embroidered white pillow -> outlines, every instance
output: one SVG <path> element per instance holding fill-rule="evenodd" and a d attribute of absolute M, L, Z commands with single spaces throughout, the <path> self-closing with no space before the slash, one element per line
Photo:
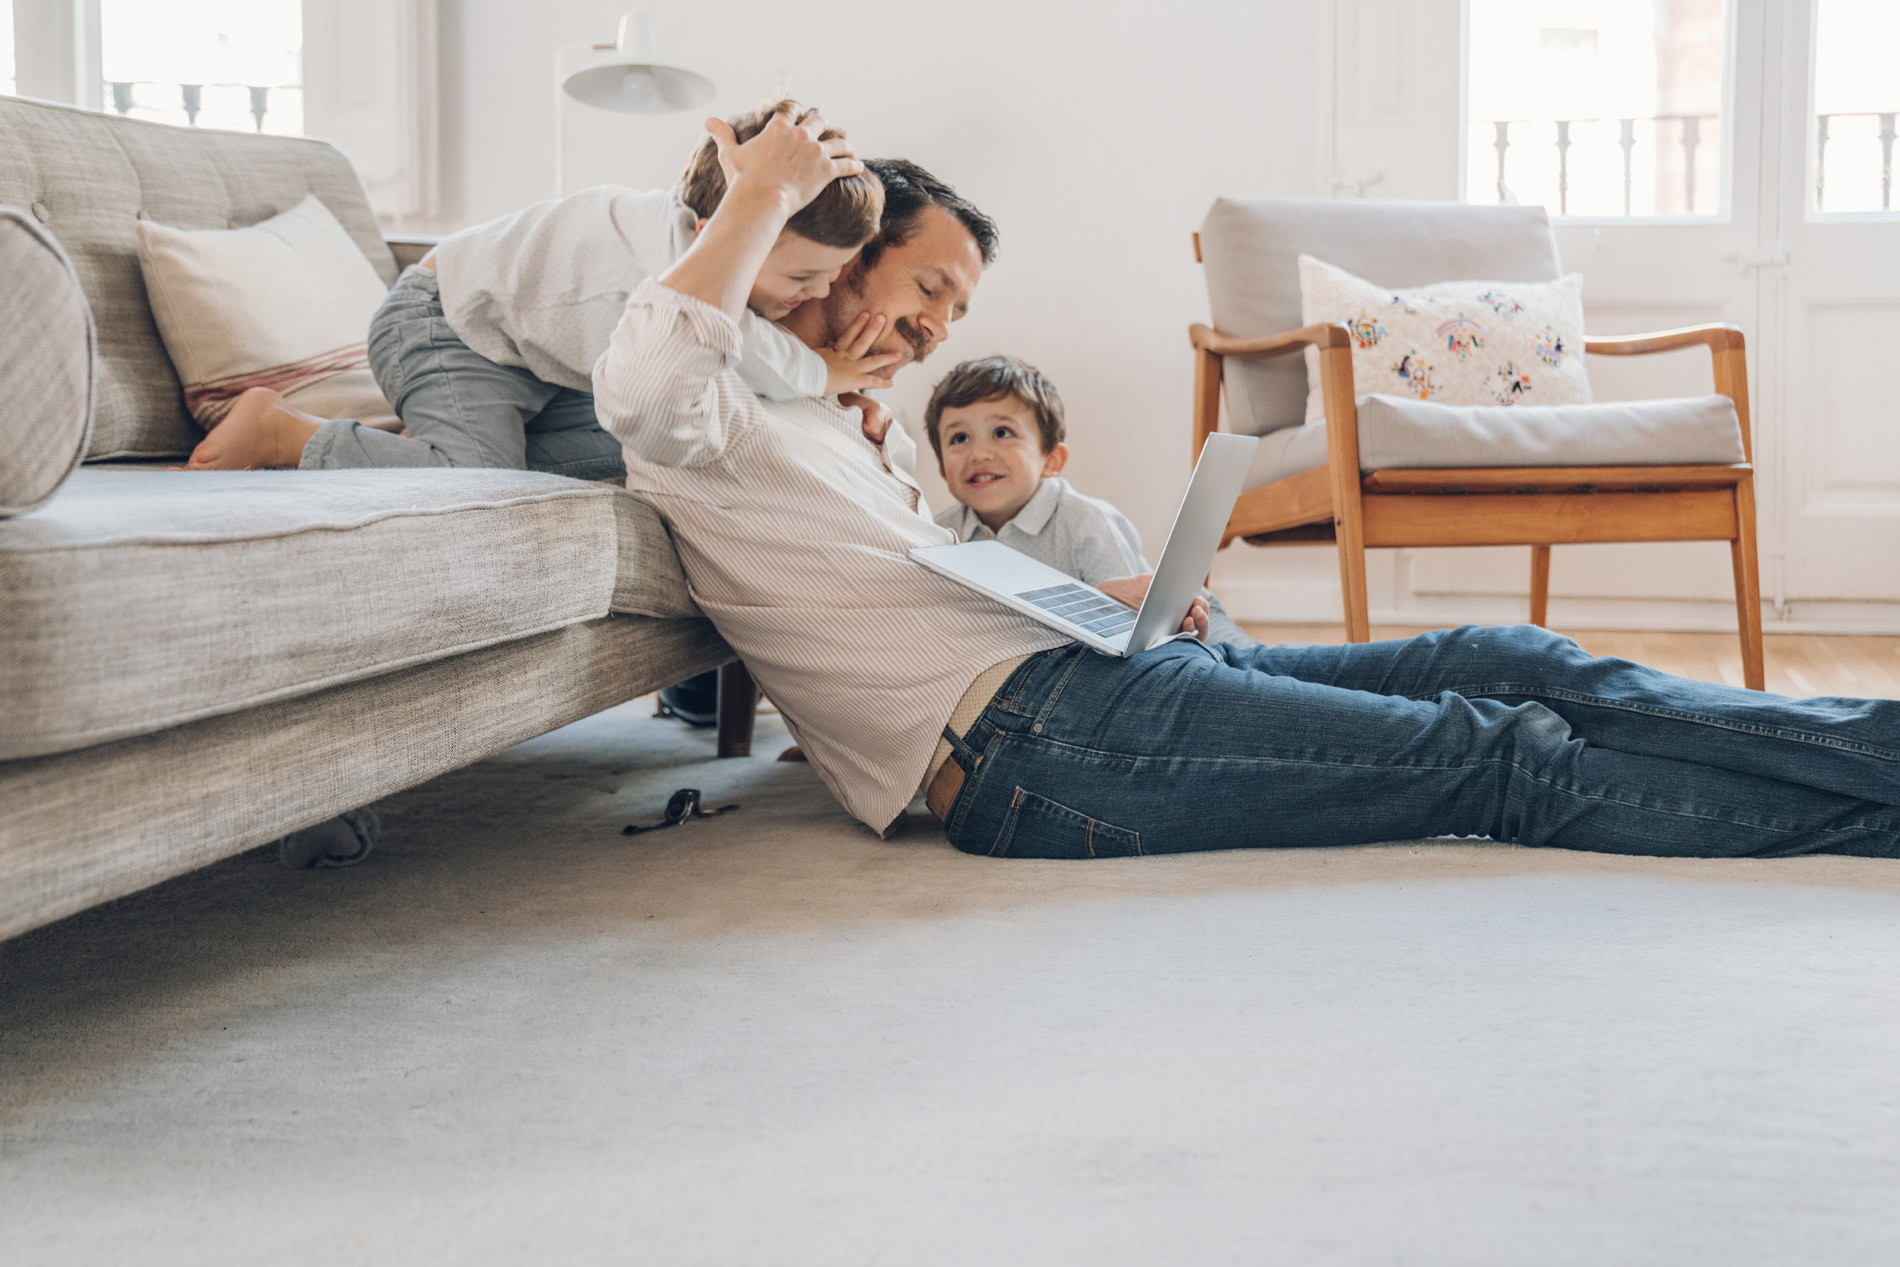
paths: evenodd
<path fill-rule="evenodd" d="M 369 322 L 387 293 L 380 277 L 332 213 L 313 195 L 290 209 L 251 227 L 221 230 L 182 230 L 142 220 L 137 223 L 140 265 L 159 332 L 185 389 L 186 405 L 194 420 L 208 430 L 222 420 L 241 391 L 262 385 L 282 393 L 293 407 L 324 418 L 349 418 L 387 430 L 401 427 L 369 370 L 366 343 Z"/>
<path fill-rule="evenodd" d="M 1550 283 L 1454 281 L 1398 290 L 1381 286 L 1310 256 L 1299 256 L 1303 325 L 1345 321 L 1353 331 L 1354 398 L 1379 393 L 1428 399 L 1451 405 L 1588 404 L 1592 397 L 1583 361 L 1584 322 L 1581 304 L 1582 275 L 1573 273 Z M 1309 382 L 1306 422 L 1324 418 L 1317 349 L 1305 350 Z"/>

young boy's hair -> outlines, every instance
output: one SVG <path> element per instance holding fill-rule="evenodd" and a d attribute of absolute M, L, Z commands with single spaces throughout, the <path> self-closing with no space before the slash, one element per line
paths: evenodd
<path fill-rule="evenodd" d="M 1054 384 L 1036 368 L 1014 356 L 998 355 L 960 363 L 935 385 L 925 409 L 925 432 L 941 466 L 943 457 L 940 427 L 943 410 L 1012 397 L 1029 408 L 1035 417 L 1043 451 L 1047 453 L 1066 440 L 1065 410 Z"/>
<path fill-rule="evenodd" d="M 834 179 L 814 199 L 792 216 L 785 227 L 804 237 L 827 246 L 850 250 L 862 246 L 878 232 L 884 201 L 884 190 L 876 177 L 868 172 Z M 727 187 L 715 140 L 708 135 L 691 156 L 682 177 L 682 198 L 700 219 L 710 219 L 722 200 Z M 726 120 L 741 145 L 760 134 L 774 115 L 783 114 L 798 124 L 817 112 L 789 98 L 780 98 Z M 841 129 L 827 128 L 819 140 L 844 137 Z"/>

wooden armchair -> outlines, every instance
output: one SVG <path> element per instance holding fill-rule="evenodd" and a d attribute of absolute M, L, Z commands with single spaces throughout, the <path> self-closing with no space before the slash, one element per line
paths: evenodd
<path fill-rule="evenodd" d="M 1368 547 L 1523 545 L 1531 546 L 1530 619 L 1546 623 L 1551 545 L 1590 542 L 1721 540 L 1730 542 L 1744 677 L 1749 688 L 1763 689 L 1764 678 L 1746 368 L 1742 332 L 1729 325 L 1709 325 L 1646 335 L 1587 339 L 1586 352 L 1604 355 L 1642 355 L 1703 344 L 1712 354 L 1716 391 L 1733 401 L 1745 461 L 1715 465 L 1517 466 L 1362 470 L 1350 333 L 1345 325 L 1318 325 L 1238 338 L 1198 323 L 1189 330 L 1195 353 L 1193 451 L 1197 458 L 1206 436 L 1219 427 L 1223 384 L 1230 383 L 1229 359 L 1246 366 L 1317 348 L 1325 410 L 1326 464 L 1274 479 L 1241 495 L 1229 523 L 1222 547 L 1239 538 L 1259 546 L 1335 544 L 1338 552 L 1348 641 L 1369 640 L 1365 553 Z M 1476 269 L 1414 280 L 1374 277 L 1398 286 L 1489 274 Z M 1278 386 L 1254 384 L 1255 402 Z M 1196 258 L 1203 254 L 1201 233 L 1195 235 Z M 1298 371 L 1300 357 L 1294 354 L 1286 367 Z"/>

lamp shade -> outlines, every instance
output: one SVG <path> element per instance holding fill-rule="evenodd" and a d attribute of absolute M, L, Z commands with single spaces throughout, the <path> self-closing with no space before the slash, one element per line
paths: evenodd
<path fill-rule="evenodd" d="M 561 85 L 564 93 L 575 100 L 602 109 L 625 113 L 671 113 L 706 105 L 717 93 L 714 85 L 706 76 L 659 57 L 651 19 L 637 9 L 623 15 L 613 52 L 567 76 Z"/>

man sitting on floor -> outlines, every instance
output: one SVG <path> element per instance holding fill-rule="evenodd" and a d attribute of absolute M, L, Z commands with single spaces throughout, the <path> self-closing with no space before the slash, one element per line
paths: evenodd
<path fill-rule="evenodd" d="M 1241 649 L 1177 639 L 1124 659 L 1099 654 L 912 562 L 906 550 L 952 539 L 920 510 L 916 488 L 835 400 L 762 401 L 738 378 L 739 320 L 752 279 L 788 217 L 834 178 L 858 170 L 841 145 L 779 119 L 743 147 L 715 120 L 728 195 L 686 256 L 634 292 L 593 379 L 601 422 L 625 444 L 629 486 L 652 499 L 672 525 L 694 597 L 777 703 L 822 778 L 851 813 L 883 831 L 921 788 L 958 849 L 990 855 L 1076 857 L 1240 847 L 1347 844 L 1447 835 L 1616 852 L 1705 856 L 1900 853 L 1900 703 L 1849 699 L 1793 700 L 1673 677 L 1617 659 L 1597 659 L 1543 628 L 1463 628 L 1382 644 Z M 889 317 L 885 347 L 919 361 L 947 336 L 995 252 L 996 226 L 948 187 L 909 163 L 872 163 L 887 188 L 884 226 L 823 302 L 805 306 L 786 324 L 818 346 L 869 310 Z"/>

